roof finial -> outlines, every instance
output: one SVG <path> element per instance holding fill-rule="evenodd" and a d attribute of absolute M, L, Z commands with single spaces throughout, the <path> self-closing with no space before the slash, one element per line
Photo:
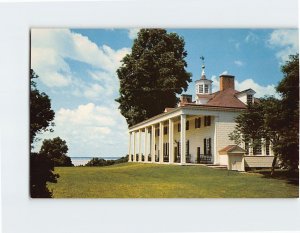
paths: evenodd
<path fill-rule="evenodd" d="M 206 79 L 205 72 L 205 66 L 204 61 L 205 59 L 202 55 L 200 58 L 202 61 L 202 68 L 201 79 Z"/>

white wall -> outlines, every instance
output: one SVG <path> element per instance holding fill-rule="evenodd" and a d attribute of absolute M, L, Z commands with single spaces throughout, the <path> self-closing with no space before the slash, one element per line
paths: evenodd
<path fill-rule="evenodd" d="M 235 144 L 234 141 L 232 141 L 230 140 L 228 135 L 234 130 L 236 124 L 235 121 L 235 117 L 240 113 L 236 112 L 223 112 L 219 114 L 216 131 L 216 148 L 217 154 L 216 158 L 217 158 L 216 164 L 220 162 L 219 155 L 218 151 L 229 145 Z"/>

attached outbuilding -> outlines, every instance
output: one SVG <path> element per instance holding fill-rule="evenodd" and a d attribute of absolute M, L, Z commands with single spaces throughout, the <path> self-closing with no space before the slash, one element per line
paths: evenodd
<path fill-rule="evenodd" d="M 228 170 L 245 171 L 245 160 L 244 158 L 246 151 L 242 148 L 236 145 L 229 145 L 224 148 L 220 150 L 219 149 L 220 161 L 220 165 L 224 165 L 227 166 Z"/>

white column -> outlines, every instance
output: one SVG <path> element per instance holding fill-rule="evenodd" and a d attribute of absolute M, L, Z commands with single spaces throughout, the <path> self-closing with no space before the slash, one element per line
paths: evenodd
<path fill-rule="evenodd" d="M 261 155 L 264 156 L 266 156 L 266 140 L 265 139 L 261 139 L 261 147 L 262 151 Z"/>
<path fill-rule="evenodd" d="M 142 157 L 141 144 L 141 129 L 139 130 L 138 139 L 138 146 L 139 158 L 138 159 L 140 163 L 142 161 Z"/>
<path fill-rule="evenodd" d="M 164 128 L 163 122 L 160 122 L 159 125 L 159 150 L 160 150 L 159 154 L 160 152 L 159 157 L 159 163 L 163 163 L 163 140 L 164 134 L 163 129 L 164 131 L 163 127 Z"/>
<path fill-rule="evenodd" d="M 148 154 L 147 149 L 148 139 L 147 141 L 148 137 L 148 129 L 146 126 L 144 136 L 144 162 L 148 162 Z"/>
<path fill-rule="evenodd" d="M 181 164 L 185 164 L 186 162 L 186 115 L 181 115 L 181 130 L 180 134 L 181 148 Z"/>
<path fill-rule="evenodd" d="M 155 125 L 152 125 L 151 130 L 151 140 L 152 138 L 151 143 L 152 143 L 151 148 L 151 162 L 154 163 L 155 161 Z"/>
<path fill-rule="evenodd" d="M 136 162 L 136 136 L 135 132 L 131 133 L 133 134 L 133 162 Z"/>
<path fill-rule="evenodd" d="M 169 163 L 174 163 L 174 150 L 173 152 L 174 147 L 173 143 L 174 139 L 174 133 L 173 135 L 174 129 L 174 123 L 172 119 L 169 119 L 169 133 L 168 131 L 169 135 Z"/>
<path fill-rule="evenodd" d="M 131 157 L 131 132 L 129 132 L 129 138 L 128 153 L 128 162 L 132 162 Z"/>
<path fill-rule="evenodd" d="M 220 117 L 216 116 L 214 118 L 214 133 L 213 148 L 214 148 L 213 155 L 213 163 L 216 164 L 219 162 L 218 156 L 217 145 L 217 130 L 219 118 Z"/>

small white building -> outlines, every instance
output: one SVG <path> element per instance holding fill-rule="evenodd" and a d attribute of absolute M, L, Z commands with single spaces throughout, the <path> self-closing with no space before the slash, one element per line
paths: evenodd
<path fill-rule="evenodd" d="M 228 169 L 242 171 L 249 167 L 271 167 L 273 159 L 270 142 L 263 143 L 255 148 L 250 148 L 246 145 L 235 146 L 233 141 L 230 140 L 228 135 L 234 130 L 236 124 L 235 119 L 241 111 L 245 110 L 249 102 L 254 102 L 255 91 L 251 89 L 240 91 L 235 90 L 234 80 L 235 76 L 224 74 L 220 75 L 220 90 L 216 92 L 212 93 L 212 80 L 207 79 L 205 75 L 205 67 L 202 65 L 202 74 L 200 79 L 195 82 L 195 101 L 192 100 L 192 95 L 182 95 L 179 103 L 176 108 L 166 108 L 164 112 L 158 115 L 137 124 L 129 128 L 129 162 L 162 163 L 174 164 L 201 163 L 227 166 Z"/>

